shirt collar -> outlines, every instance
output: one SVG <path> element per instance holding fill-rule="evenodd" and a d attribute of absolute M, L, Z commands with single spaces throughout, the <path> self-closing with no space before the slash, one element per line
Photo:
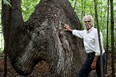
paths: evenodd
<path fill-rule="evenodd" d="M 93 27 L 92 27 L 88 30 L 86 30 L 88 34 L 89 33 L 93 30 Z"/>

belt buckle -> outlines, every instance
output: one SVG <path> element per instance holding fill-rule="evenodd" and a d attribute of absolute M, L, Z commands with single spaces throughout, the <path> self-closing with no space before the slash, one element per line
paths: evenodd
<path fill-rule="evenodd" d="M 92 52 L 87 54 L 89 55 L 87 56 L 91 56 L 90 57 L 94 55 L 96 53 Z"/>

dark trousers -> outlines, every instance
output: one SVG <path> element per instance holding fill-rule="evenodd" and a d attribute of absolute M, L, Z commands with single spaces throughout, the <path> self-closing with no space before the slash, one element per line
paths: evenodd
<path fill-rule="evenodd" d="M 80 69 L 79 73 L 77 77 L 88 77 L 89 73 L 92 71 L 91 66 L 93 60 L 95 56 L 95 53 L 91 53 L 90 55 L 89 53 L 83 65 L 82 66 L 81 71 Z M 101 68 L 100 57 L 99 57 L 96 64 L 96 69 L 97 77 L 101 77 Z M 103 54 L 103 66 L 105 63 L 105 54 Z M 102 68 L 103 68 L 103 67 L 102 66 Z"/>

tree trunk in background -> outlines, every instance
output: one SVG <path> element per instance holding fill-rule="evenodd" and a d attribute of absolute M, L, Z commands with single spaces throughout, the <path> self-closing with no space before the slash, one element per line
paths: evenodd
<path fill-rule="evenodd" d="M 4 59 L 4 67 L 5 65 L 4 72 L 4 77 L 6 77 L 7 73 L 7 55 L 8 47 L 9 37 L 10 23 L 10 9 L 5 5 L 3 5 L 3 0 L 2 1 L 2 17 L 1 15 L 2 19 L 2 24 L 4 24 L 3 29 L 4 39 L 5 43 L 3 44 L 5 45 L 4 48 L 5 46 L 3 54 L 4 53 L 5 54 Z M 6 42 L 7 42 L 7 43 L 6 44 Z"/>
<path fill-rule="evenodd" d="M 74 77 L 77 71 L 77 74 L 83 62 L 85 56 L 82 40 L 73 36 L 72 34 L 68 32 L 64 32 L 64 23 L 68 23 L 70 24 L 72 28 L 80 29 L 81 27 L 79 20 L 73 10 L 73 9 L 68 1 L 69 0 L 41 0 L 39 4 L 36 6 L 35 10 L 32 14 L 27 22 L 23 22 L 21 11 L 21 1 L 19 0 L 12 0 L 12 8 L 5 11 L 5 9 L 3 6 L 2 10 L 4 13 L 2 11 L 3 16 L 5 15 L 6 17 L 2 17 L 3 26 L 4 30 L 5 44 L 6 45 L 8 46 L 4 49 L 7 50 L 11 63 L 15 70 L 16 71 L 20 74 L 25 75 L 29 75 L 32 71 L 35 65 L 38 63 L 43 61 L 47 63 L 47 65 L 49 68 L 48 72 L 45 74 L 38 77 Z M 6 19 L 7 16 L 11 16 L 8 24 L 4 24 L 7 22 Z M 12 12 L 10 13 L 8 12 L 9 15 L 5 14 L 9 10 Z"/>
<path fill-rule="evenodd" d="M 114 11 L 113 0 L 110 0 L 110 6 L 111 18 L 111 56 L 112 62 L 111 60 L 112 73 L 112 77 L 115 77 L 115 63 L 114 65 L 115 61 L 115 57 L 114 59 L 115 52 L 114 45 Z"/>

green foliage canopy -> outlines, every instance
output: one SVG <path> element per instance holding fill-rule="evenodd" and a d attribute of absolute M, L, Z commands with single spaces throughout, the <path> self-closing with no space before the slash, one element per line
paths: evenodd
<path fill-rule="evenodd" d="M 22 0 L 22 7 L 21 5 L 22 9 L 22 12 L 24 21 L 26 21 L 30 16 L 34 10 L 36 6 L 40 1 L 41 0 Z"/>

